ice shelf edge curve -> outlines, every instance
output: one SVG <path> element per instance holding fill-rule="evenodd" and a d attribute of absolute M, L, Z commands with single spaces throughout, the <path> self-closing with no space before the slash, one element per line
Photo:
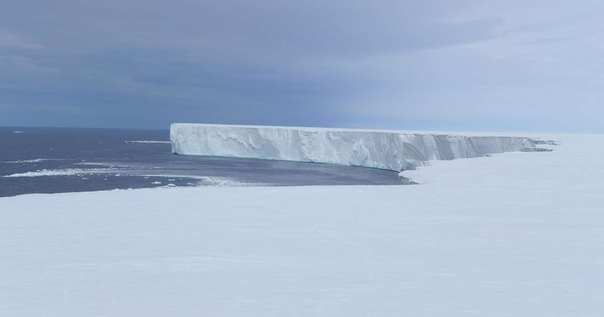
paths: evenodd
<path fill-rule="evenodd" d="M 170 136 L 173 154 L 230 157 L 322 163 L 376 168 L 397 171 L 413 169 L 428 160 L 449 160 L 461 158 L 473 158 L 498 153 L 517 151 L 536 151 L 538 141 L 526 137 L 498 136 L 470 136 L 439 134 L 409 133 L 393 131 L 380 131 L 313 128 L 255 126 L 219 125 L 175 123 L 170 126 Z"/>

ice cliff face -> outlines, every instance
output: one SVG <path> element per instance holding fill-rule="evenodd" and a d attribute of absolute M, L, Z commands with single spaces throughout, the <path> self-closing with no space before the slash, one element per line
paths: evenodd
<path fill-rule="evenodd" d="M 392 132 L 380 132 L 357 130 L 318 129 L 310 128 L 237 126 L 194 124 L 171 124 L 172 152 L 176 154 L 248 158 L 325 163 L 376 168 L 398 171 L 416 168 L 422 161 L 480 157 L 488 154 L 535 149 L 535 141 L 521 137 L 482 137 Z"/>

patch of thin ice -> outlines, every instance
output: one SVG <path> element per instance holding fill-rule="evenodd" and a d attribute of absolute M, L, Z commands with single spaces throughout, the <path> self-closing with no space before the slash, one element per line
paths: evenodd
<path fill-rule="evenodd" d="M 146 174 L 144 175 L 136 175 L 143 177 L 161 177 L 168 178 L 172 179 L 181 178 L 193 179 L 198 180 L 196 186 L 226 187 L 239 187 L 262 186 L 267 186 L 271 184 L 255 183 L 250 183 L 242 182 L 227 178 L 219 177 L 200 176 L 190 175 L 161 174 Z M 156 184 L 155 182 L 152 184 Z"/>
<path fill-rule="evenodd" d="M 216 177 L 192 177 L 201 180 L 200 185 L 210 186 L 217 187 L 237 187 L 258 186 L 262 184 L 247 183 L 239 182 L 231 179 Z"/>
<path fill-rule="evenodd" d="M 76 175 L 78 176 L 82 175 L 99 174 L 103 174 L 123 172 L 123 171 L 112 169 L 68 169 L 48 170 L 44 169 L 39 171 L 31 172 L 19 173 L 2 176 L 2 177 L 7 178 L 30 177 L 35 177 L 58 176 L 72 176 Z"/>
<path fill-rule="evenodd" d="M 60 160 L 58 159 L 45 159 L 42 158 L 38 159 L 23 160 L 9 161 L 3 162 L 1 163 L 12 164 L 16 164 L 33 163 L 37 163 L 47 161 L 51 161 Z"/>

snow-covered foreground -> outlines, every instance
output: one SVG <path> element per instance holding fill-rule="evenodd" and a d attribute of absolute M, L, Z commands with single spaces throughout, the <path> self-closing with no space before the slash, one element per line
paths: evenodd
<path fill-rule="evenodd" d="M 604 153 L 602 136 L 551 137 L 564 142 L 548 153 L 508 153 L 486 158 L 440 161 L 407 175 L 423 183 L 417 186 L 245 188 L 183 188 L 46 195 L 32 195 L 0 199 L 0 316 L 425 316 L 561 316 L 604 316 Z"/>

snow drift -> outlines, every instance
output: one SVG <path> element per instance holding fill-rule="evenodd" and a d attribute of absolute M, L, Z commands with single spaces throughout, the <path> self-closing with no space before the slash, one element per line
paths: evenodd
<path fill-rule="evenodd" d="M 516 151 L 528 151 L 535 150 L 536 141 L 523 137 L 481 136 L 468 136 L 441 134 L 425 134 L 388 131 L 350 130 L 315 128 L 244 126 L 195 124 L 172 124 L 170 134 L 173 154 L 216 156 L 325 163 L 358 166 L 385 169 L 397 171 L 413 169 L 424 161 L 433 160 L 450 160 L 460 158 L 471 158 L 484 156 L 488 154 Z"/>

